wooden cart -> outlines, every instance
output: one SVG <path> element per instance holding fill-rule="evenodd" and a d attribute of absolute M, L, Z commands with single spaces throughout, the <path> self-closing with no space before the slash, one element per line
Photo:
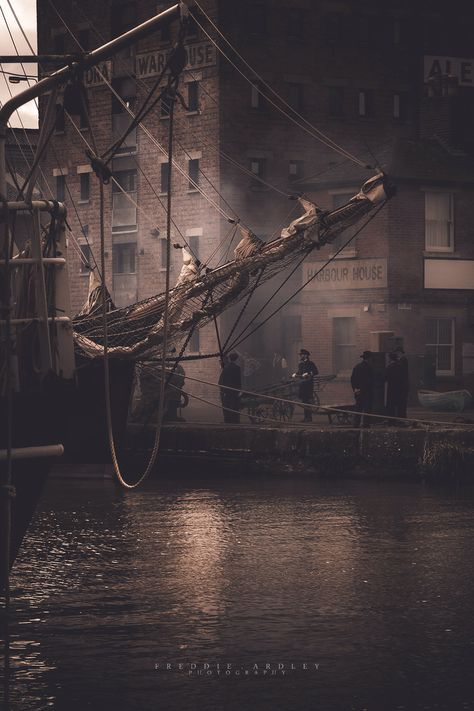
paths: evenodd
<path fill-rule="evenodd" d="M 300 403 L 298 395 L 300 380 L 296 378 L 265 387 L 251 395 L 244 394 L 241 399 L 241 413 L 248 416 L 252 424 L 266 420 L 278 420 L 283 422 L 292 420 L 295 409 L 293 402 Z M 319 393 L 324 389 L 325 385 L 337 376 L 332 375 L 314 376 L 313 407 L 315 413 L 320 404 Z M 274 398 L 282 398 L 274 400 L 264 396 L 270 396 Z"/>

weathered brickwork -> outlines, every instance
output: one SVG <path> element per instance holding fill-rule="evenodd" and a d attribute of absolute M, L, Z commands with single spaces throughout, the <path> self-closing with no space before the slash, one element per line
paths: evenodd
<path fill-rule="evenodd" d="M 425 260 L 440 257 L 447 260 L 474 260 L 473 220 L 474 171 L 466 168 L 466 153 L 473 145 L 459 145 L 461 108 L 467 117 L 472 110 L 474 89 L 438 82 L 423 86 L 423 55 L 470 56 L 469 34 L 462 31 L 470 12 L 469 2 L 455 1 L 457 12 L 447 13 L 441 1 L 410 9 L 402 0 L 386 3 L 285 0 L 257 3 L 202 0 L 201 5 L 238 51 L 229 49 L 206 18 L 198 18 L 208 34 L 220 44 L 233 64 L 222 57 L 186 72 L 180 86 L 186 101 L 188 81 L 199 82 L 199 111 L 189 112 L 178 101 L 174 124 L 174 157 L 184 174 L 172 169 L 172 243 L 198 242 L 200 260 L 215 266 L 241 236 L 201 194 L 188 188 L 188 159 L 199 158 L 199 185 L 222 210 L 268 240 L 298 214 L 298 205 L 286 196 L 303 193 L 327 211 L 336 206 L 339 195 L 353 194 L 381 166 L 393 177 L 398 193 L 331 264 L 353 274 L 353 266 L 382 269 L 378 283 L 333 288 L 316 279 L 261 328 L 242 342 L 238 335 L 252 318 L 258 325 L 303 283 L 309 266 L 302 266 L 262 313 L 258 312 L 286 275 L 258 290 L 235 331 L 238 351 L 271 361 L 273 351 L 282 351 L 291 365 L 302 345 L 310 349 L 322 372 L 348 375 L 342 351 L 357 355 L 371 344 L 372 332 L 389 331 L 404 338 L 406 352 L 422 354 L 426 351 L 426 319 L 454 319 L 452 379 L 463 380 L 462 344 L 474 342 L 473 289 L 426 289 L 424 283 Z M 114 171 L 122 164 L 136 171 L 137 220 L 130 233 L 113 231 L 112 185 L 103 187 L 107 282 L 112 292 L 121 299 L 119 285 L 125 283 L 136 301 L 160 292 L 164 287 L 163 239 L 166 235 L 166 195 L 161 192 L 161 168 L 169 141 L 169 120 L 161 116 L 159 103 L 143 122 L 149 132 L 137 131 L 136 153 L 115 159 Z M 66 119 L 65 132 L 56 134 L 42 166 L 54 194 L 58 169 L 65 169 L 71 238 L 70 267 L 73 307 L 79 309 L 87 295 L 88 277 L 80 262 L 81 225 L 86 225 L 93 256 L 99 261 L 100 229 L 99 181 L 91 173 L 89 201 L 80 203 L 80 166 L 87 166 L 86 142 L 102 152 L 112 143 L 112 92 L 101 83 L 88 89 L 91 128 L 74 129 Z M 111 17 L 129 3 L 84 1 L 60 7 L 62 19 L 75 36 L 87 29 L 90 49 L 111 38 Z M 452 195 L 452 244 L 449 252 L 433 252 L 426 249 L 425 193 L 435 191 Z M 64 52 L 79 50 L 49 2 L 38 0 L 39 52 L 52 51 L 56 35 L 64 32 Z M 113 244 L 128 242 L 134 245 L 134 272 L 113 275 Z M 157 34 L 139 42 L 135 53 L 146 55 L 170 48 L 178 29 L 173 28 L 170 42 Z M 215 358 L 185 367 L 201 380 L 216 380 L 219 368 Z M 136 78 L 136 95 L 130 107 L 137 111 L 157 77 Z M 201 330 L 199 350 L 204 354 L 218 351 L 214 325 Z M 130 79 L 134 59 L 114 58 L 111 79 Z M 334 248 L 328 245 L 307 258 L 313 272 L 333 256 Z M 157 11 L 156 1 L 139 0 L 135 3 L 137 24 Z M 239 305 L 220 318 L 221 337 L 224 341 L 240 311 Z M 171 281 L 178 277 L 181 261 L 180 250 L 172 250 Z M 207 35 L 200 29 L 190 43 L 203 43 L 215 50 Z M 251 171 L 259 163 L 264 185 L 236 165 Z M 323 132 L 337 151 L 318 141 L 314 127 Z M 356 166 L 343 151 L 348 151 L 371 168 Z M 251 94 L 250 78 L 266 96 Z M 289 98 L 297 113 L 284 106 L 280 97 Z M 451 27 L 440 41 L 436 27 Z M 449 36 L 458 37 L 456 46 L 450 45 Z M 290 181 L 290 162 L 297 174 Z M 282 107 L 292 120 L 276 110 Z M 347 231 L 347 240 L 359 228 Z M 279 96 L 265 88 L 266 82 Z"/>

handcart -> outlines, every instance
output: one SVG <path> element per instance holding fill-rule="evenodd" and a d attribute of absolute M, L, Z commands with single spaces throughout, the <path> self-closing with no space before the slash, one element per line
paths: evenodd
<path fill-rule="evenodd" d="M 300 380 L 295 378 L 265 387 L 254 393 L 244 394 L 241 399 L 241 414 L 247 414 L 251 423 L 257 423 L 266 420 L 278 420 L 283 422 L 292 420 L 296 403 L 300 402 L 298 395 Z M 319 394 L 324 388 L 327 383 L 334 379 L 336 375 L 332 374 L 324 376 L 314 376 L 313 402 L 313 412 L 316 412 L 320 404 Z"/>

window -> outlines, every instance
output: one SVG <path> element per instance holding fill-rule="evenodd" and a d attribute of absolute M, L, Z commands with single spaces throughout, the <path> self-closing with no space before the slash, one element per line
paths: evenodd
<path fill-rule="evenodd" d="M 168 190 L 169 170 L 169 166 L 168 161 L 160 164 L 160 192 L 163 194 L 167 194 Z"/>
<path fill-rule="evenodd" d="M 450 193 L 436 192 L 425 192 L 425 249 L 429 251 L 453 251 L 453 197 Z"/>
<path fill-rule="evenodd" d="M 88 202 L 90 198 L 90 173 L 80 173 L 80 202 Z"/>
<path fill-rule="evenodd" d="M 196 187 L 199 183 L 199 175 L 200 171 L 199 164 L 200 162 L 198 158 L 188 160 L 188 175 L 189 177 L 188 190 L 196 191 Z"/>
<path fill-rule="evenodd" d="M 252 158 L 250 161 L 250 170 L 254 178 L 252 178 L 251 185 L 252 188 L 262 188 L 263 186 L 262 182 L 257 178 L 264 179 L 265 175 L 265 159 L 261 158 Z"/>
<path fill-rule="evenodd" d="M 305 16 L 306 14 L 303 8 L 293 8 L 287 10 L 287 35 L 289 39 L 303 41 L 305 37 L 305 25 L 306 27 Z"/>
<path fill-rule="evenodd" d="M 191 252 L 192 256 L 199 260 L 199 252 L 200 244 L 199 246 L 200 239 L 199 235 L 192 235 L 187 237 L 189 248 Z"/>
<path fill-rule="evenodd" d="M 436 375 L 454 375 L 454 319 L 446 318 L 433 318 L 426 321 L 426 353 L 434 356 L 436 365 Z"/>
<path fill-rule="evenodd" d="M 116 182 L 113 182 L 112 191 L 116 192 L 120 191 L 120 187 L 127 192 L 134 193 L 136 192 L 137 180 L 137 169 L 116 169 L 116 164 L 120 165 L 120 161 L 113 161 L 113 176 Z"/>
<path fill-rule="evenodd" d="M 189 112 L 197 112 L 199 109 L 199 82 L 195 81 L 187 83 L 187 104 Z"/>
<path fill-rule="evenodd" d="M 112 114 L 117 114 L 126 113 L 128 117 L 129 115 L 126 108 L 132 109 L 134 101 L 136 97 L 136 82 L 131 78 L 122 78 L 118 79 L 112 79 L 112 87 L 115 93 L 120 97 L 121 102 L 114 93 L 112 96 Z"/>
<path fill-rule="evenodd" d="M 350 230 L 343 230 L 331 243 L 331 250 L 333 254 L 339 251 L 343 247 L 350 237 Z M 348 203 L 353 196 L 355 192 L 350 192 L 346 193 L 338 193 L 332 195 L 332 209 L 334 210 Z M 349 244 L 338 256 L 342 257 L 353 256 L 355 252 L 355 240 Z"/>
<path fill-rule="evenodd" d="M 55 130 L 54 128 L 55 133 L 64 133 L 65 129 L 65 115 L 63 106 L 59 104 L 56 105 L 56 109 Z"/>
<path fill-rule="evenodd" d="M 188 343 L 188 350 L 193 353 L 198 353 L 200 350 L 200 333 L 198 328 L 195 328 L 192 334 Z"/>
<path fill-rule="evenodd" d="M 258 83 L 252 83 L 251 88 L 250 105 L 252 109 L 264 109 L 266 105 L 265 104 L 265 99 L 263 94 L 262 89 Z"/>
<path fill-rule="evenodd" d="M 356 319 L 353 317 L 339 317 L 333 319 L 333 364 L 336 373 L 346 372 L 351 370 L 356 360 Z"/>
<path fill-rule="evenodd" d="M 297 83 L 288 83 L 287 88 L 287 102 L 290 107 L 294 110 L 299 112 L 303 109 L 304 101 L 304 85 Z"/>
<path fill-rule="evenodd" d="M 113 160 L 112 165 L 113 174 L 112 191 L 112 228 L 115 232 L 135 230 L 137 226 L 137 210 L 136 206 L 137 196 L 137 170 L 131 167 L 132 163 L 131 159 L 122 158 Z"/>
<path fill-rule="evenodd" d="M 357 111 L 358 115 L 362 117 L 369 117 L 373 116 L 374 102 L 374 92 L 371 90 L 359 90 L 358 94 Z"/>
<path fill-rule="evenodd" d="M 392 26 L 392 41 L 394 45 L 401 46 L 408 44 L 409 34 L 409 25 L 407 19 L 398 18 L 394 18 Z M 427 21 L 429 22 L 428 18 L 424 18 L 423 27 Z"/>
<path fill-rule="evenodd" d="M 334 44 L 338 42 L 341 37 L 342 31 L 342 19 L 340 15 L 336 13 L 329 13 L 324 17 L 323 37 L 327 44 Z"/>
<path fill-rule="evenodd" d="M 329 115 L 332 117 L 342 117 L 344 114 L 344 91 L 343 87 L 328 87 L 328 105 Z"/>
<path fill-rule="evenodd" d="M 409 116 L 409 98 L 407 92 L 397 92 L 393 94 L 393 118 L 400 123 L 404 123 L 408 120 Z"/>
<path fill-rule="evenodd" d="M 167 245 L 168 241 L 167 238 L 161 238 L 160 242 L 161 246 L 161 269 L 166 269 L 167 267 Z"/>
<path fill-rule="evenodd" d="M 136 272 L 136 242 L 131 242 L 129 243 L 125 243 L 113 244 L 113 270 L 114 274 L 130 274 Z"/>
<path fill-rule="evenodd" d="M 170 114 L 172 101 L 173 101 L 172 97 L 167 93 L 165 92 L 161 99 L 160 110 L 160 114 L 162 118 L 168 118 Z"/>
<path fill-rule="evenodd" d="M 80 272 L 82 274 L 88 274 L 91 270 L 91 258 L 92 254 L 90 244 L 81 244 L 79 245 L 81 253 Z"/>
<path fill-rule="evenodd" d="M 66 195 L 66 179 L 65 175 L 56 175 L 56 199 L 61 202 L 65 201 Z"/>
<path fill-rule="evenodd" d="M 290 182 L 298 180 L 304 177 L 304 165 L 303 161 L 297 160 L 290 160 L 289 162 L 288 177 Z"/>

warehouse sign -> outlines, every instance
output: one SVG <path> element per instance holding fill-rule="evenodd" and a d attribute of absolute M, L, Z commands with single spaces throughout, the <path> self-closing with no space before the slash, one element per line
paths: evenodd
<path fill-rule="evenodd" d="M 135 60 L 135 69 L 136 77 L 140 79 L 156 76 L 162 72 L 168 57 L 172 50 L 169 49 L 165 50 L 137 54 Z M 211 42 L 202 42 L 185 46 L 186 58 L 186 63 L 185 70 L 196 70 L 215 65 L 216 63 L 216 48 Z"/>
<path fill-rule="evenodd" d="M 459 85 L 466 86 L 474 86 L 474 59 L 454 57 L 424 56 L 424 80 L 425 84 L 431 78 L 444 75 L 451 75 L 458 79 Z"/>
<path fill-rule="evenodd" d="M 308 264 L 303 272 L 304 282 L 313 277 L 312 281 L 308 284 L 308 288 L 319 289 L 374 289 L 387 287 L 387 259 L 341 260 L 337 259 L 326 266 L 321 263 Z"/>
<path fill-rule="evenodd" d="M 84 71 L 83 78 L 85 87 L 88 88 L 105 84 L 105 80 L 110 83 L 112 79 L 112 60 L 108 60 L 88 69 Z"/>

